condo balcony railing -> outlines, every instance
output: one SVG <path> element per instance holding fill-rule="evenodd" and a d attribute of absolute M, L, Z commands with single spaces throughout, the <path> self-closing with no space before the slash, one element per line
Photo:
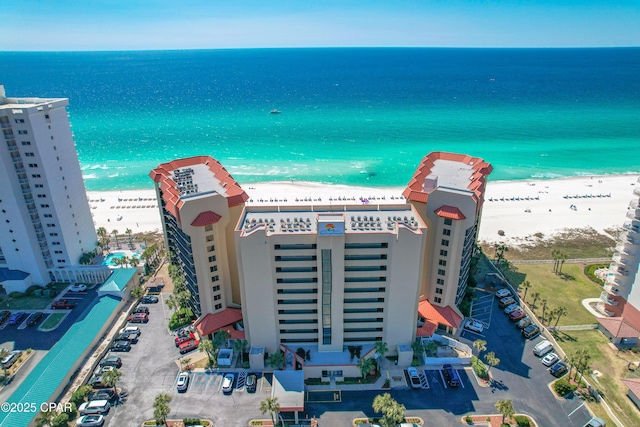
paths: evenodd
<path fill-rule="evenodd" d="M 639 244 L 640 240 L 632 237 L 631 233 L 627 231 L 625 231 L 621 233 L 620 238 L 621 243 L 625 244 L 626 245 L 631 245 L 635 246 Z"/>
<path fill-rule="evenodd" d="M 633 194 L 636 195 L 640 196 L 640 187 L 635 187 L 637 188 L 634 188 Z"/>
<path fill-rule="evenodd" d="M 632 224 L 634 223 L 630 221 L 623 223 L 623 228 L 632 233 L 640 233 L 640 226 Z"/>
<path fill-rule="evenodd" d="M 633 198 L 629 203 L 628 207 L 631 209 L 640 209 L 640 198 Z"/>
<path fill-rule="evenodd" d="M 620 292 L 620 287 L 613 285 L 607 284 L 602 288 L 608 293 L 614 295 L 618 295 Z"/>
<path fill-rule="evenodd" d="M 605 279 L 605 283 L 608 284 L 621 287 L 626 286 L 624 282 L 621 279 L 621 278 L 615 275 L 610 275 Z"/>
<path fill-rule="evenodd" d="M 618 302 L 614 300 L 608 292 L 604 291 L 600 294 L 600 299 L 607 304 L 611 306 L 617 306 L 618 304 Z"/>
<path fill-rule="evenodd" d="M 11 128 L 11 124 L 9 123 L 4 123 L 4 122 L 0 124 L 1 128 L 6 129 Z"/>
<path fill-rule="evenodd" d="M 640 219 L 640 209 L 631 209 L 627 211 L 626 216 L 631 219 Z"/>
<path fill-rule="evenodd" d="M 617 252 L 622 255 L 633 256 L 637 253 L 632 245 L 627 245 L 622 243 L 618 243 L 615 248 L 616 252 Z"/>

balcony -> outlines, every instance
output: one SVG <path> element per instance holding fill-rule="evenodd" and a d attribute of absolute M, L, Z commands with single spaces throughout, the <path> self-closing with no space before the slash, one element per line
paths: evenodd
<path fill-rule="evenodd" d="M 633 238 L 628 231 L 623 231 L 625 232 L 621 233 L 620 238 L 621 243 L 622 243 L 626 245 L 634 245 L 634 246 L 639 244 L 638 240 Z"/>
<path fill-rule="evenodd" d="M 640 219 L 640 209 L 632 209 L 627 211 L 626 216 L 631 219 Z"/>
<path fill-rule="evenodd" d="M 625 283 L 622 282 L 620 278 L 614 275 L 610 275 L 605 279 L 605 283 L 611 285 L 622 287 L 626 287 Z"/>
<path fill-rule="evenodd" d="M 607 316 L 612 317 L 616 314 L 615 313 L 611 311 L 606 309 L 604 306 L 604 304 L 597 304 L 596 307 L 596 309 Z"/>
<path fill-rule="evenodd" d="M 622 243 L 620 243 L 616 245 L 615 249 L 619 254 L 629 256 L 634 256 L 636 255 L 636 251 L 634 250 L 632 246 L 628 246 Z"/>
<path fill-rule="evenodd" d="M 603 289 L 608 293 L 612 295 L 618 295 L 620 291 L 620 288 L 617 286 L 608 284 L 606 285 L 605 285 Z"/>
<path fill-rule="evenodd" d="M 603 291 L 600 295 L 600 299 L 606 304 L 612 306 L 617 306 L 618 304 L 618 302 L 613 299 L 610 294 L 605 291 Z"/>
<path fill-rule="evenodd" d="M 635 187 L 637 188 L 634 188 L 633 194 L 639 196 L 640 196 L 640 187 Z"/>
<path fill-rule="evenodd" d="M 634 225 L 632 221 L 628 221 L 623 224 L 623 228 L 629 232 L 634 233 L 640 233 L 640 226 L 636 225 Z"/>

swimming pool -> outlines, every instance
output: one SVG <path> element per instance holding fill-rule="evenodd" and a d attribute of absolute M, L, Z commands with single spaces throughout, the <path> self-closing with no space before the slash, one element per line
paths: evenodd
<path fill-rule="evenodd" d="M 120 259 L 126 256 L 129 258 L 135 257 L 139 259 L 140 259 L 140 257 L 141 253 L 137 252 L 114 252 L 107 255 L 107 256 L 102 263 L 102 265 L 111 266 L 116 266 L 115 262 L 113 261 L 116 259 Z"/>

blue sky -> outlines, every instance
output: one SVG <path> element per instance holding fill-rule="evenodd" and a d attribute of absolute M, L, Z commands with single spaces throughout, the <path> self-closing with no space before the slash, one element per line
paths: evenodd
<path fill-rule="evenodd" d="M 427 0 L 336 1 L 332 0 L 171 0 L 1 0 L 0 49 L 7 51 L 110 50 L 221 48 L 274 47 L 385 46 L 468 47 L 571 47 L 640 46 L 640 0 L 540 0 L 536 1 Z"/>

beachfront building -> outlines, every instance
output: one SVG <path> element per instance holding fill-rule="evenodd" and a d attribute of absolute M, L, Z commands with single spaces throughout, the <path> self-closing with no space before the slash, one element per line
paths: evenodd
<path fill-rule="evenodd" d="M 83 253 L 96 249 L 97 239 L 67 113 L 68 98 L 7 98 L 4 85 L 0 85 L 0 126 L 3 136 L 3 142 L 0 146 L 0 157 L 2 164 L 0 172 L 0 281 L 7 292 L 22 291 L 32 285 L 45 285 L 54 280 L 80 281 L 97 283 L 103 281 L 109 273 L 100 268 L 84 268 L 78 264 Z"/>
<path fill-rule="evenodd" d="M 599 318 L 600 328 L 614 344 L 622 346 L 636 346 L 640 337 L 640 288 L 639 266 L 640 262 L 640 177 L 633 191 L 633 197 L 628 206 L 627 214 L 628 220 L 624 224 L 605 281 L 604 289 L 600 296 L 600 300 L 596 306 L 597 311 L 610 318 Z"/>
<path fill-rule="evenodd" d="M 463 317 L 457 308 L 464 296 L 483 206 L 485 189 L 488 176 L 492 171 L 491 165 L 482 159 L 460 154 L 441 152 L 433 152 L 423 158 L 407 187 L 402 194 L 421 216 L 429 231 L 428 243 L 423 255 L 424 275 L 422 282 L 420 309 L 421 325 L 418 331 L 418 336 L 429 336 L 437 330 L 452 332 L 459 327 Z"/>
<path fill-rule="evenodd" d="M 209 156 L 200 156 L 171 161 L 160 165 L 149 174 L 155 185 L 161 216 L 166 248 L 170 251 L 172 263 L 180 268 L 191 296 L 190 305 L 195 314 L 214 329 L 230 317 L 230 313 L 239 312 L 231 307 L 239 307 L 241 303 L 238 269 L 235 246 L 234 230 L 248 196 L 240 186 L 219 162 Z M 204 336 L 216 331 L 207 329 Z"/>

